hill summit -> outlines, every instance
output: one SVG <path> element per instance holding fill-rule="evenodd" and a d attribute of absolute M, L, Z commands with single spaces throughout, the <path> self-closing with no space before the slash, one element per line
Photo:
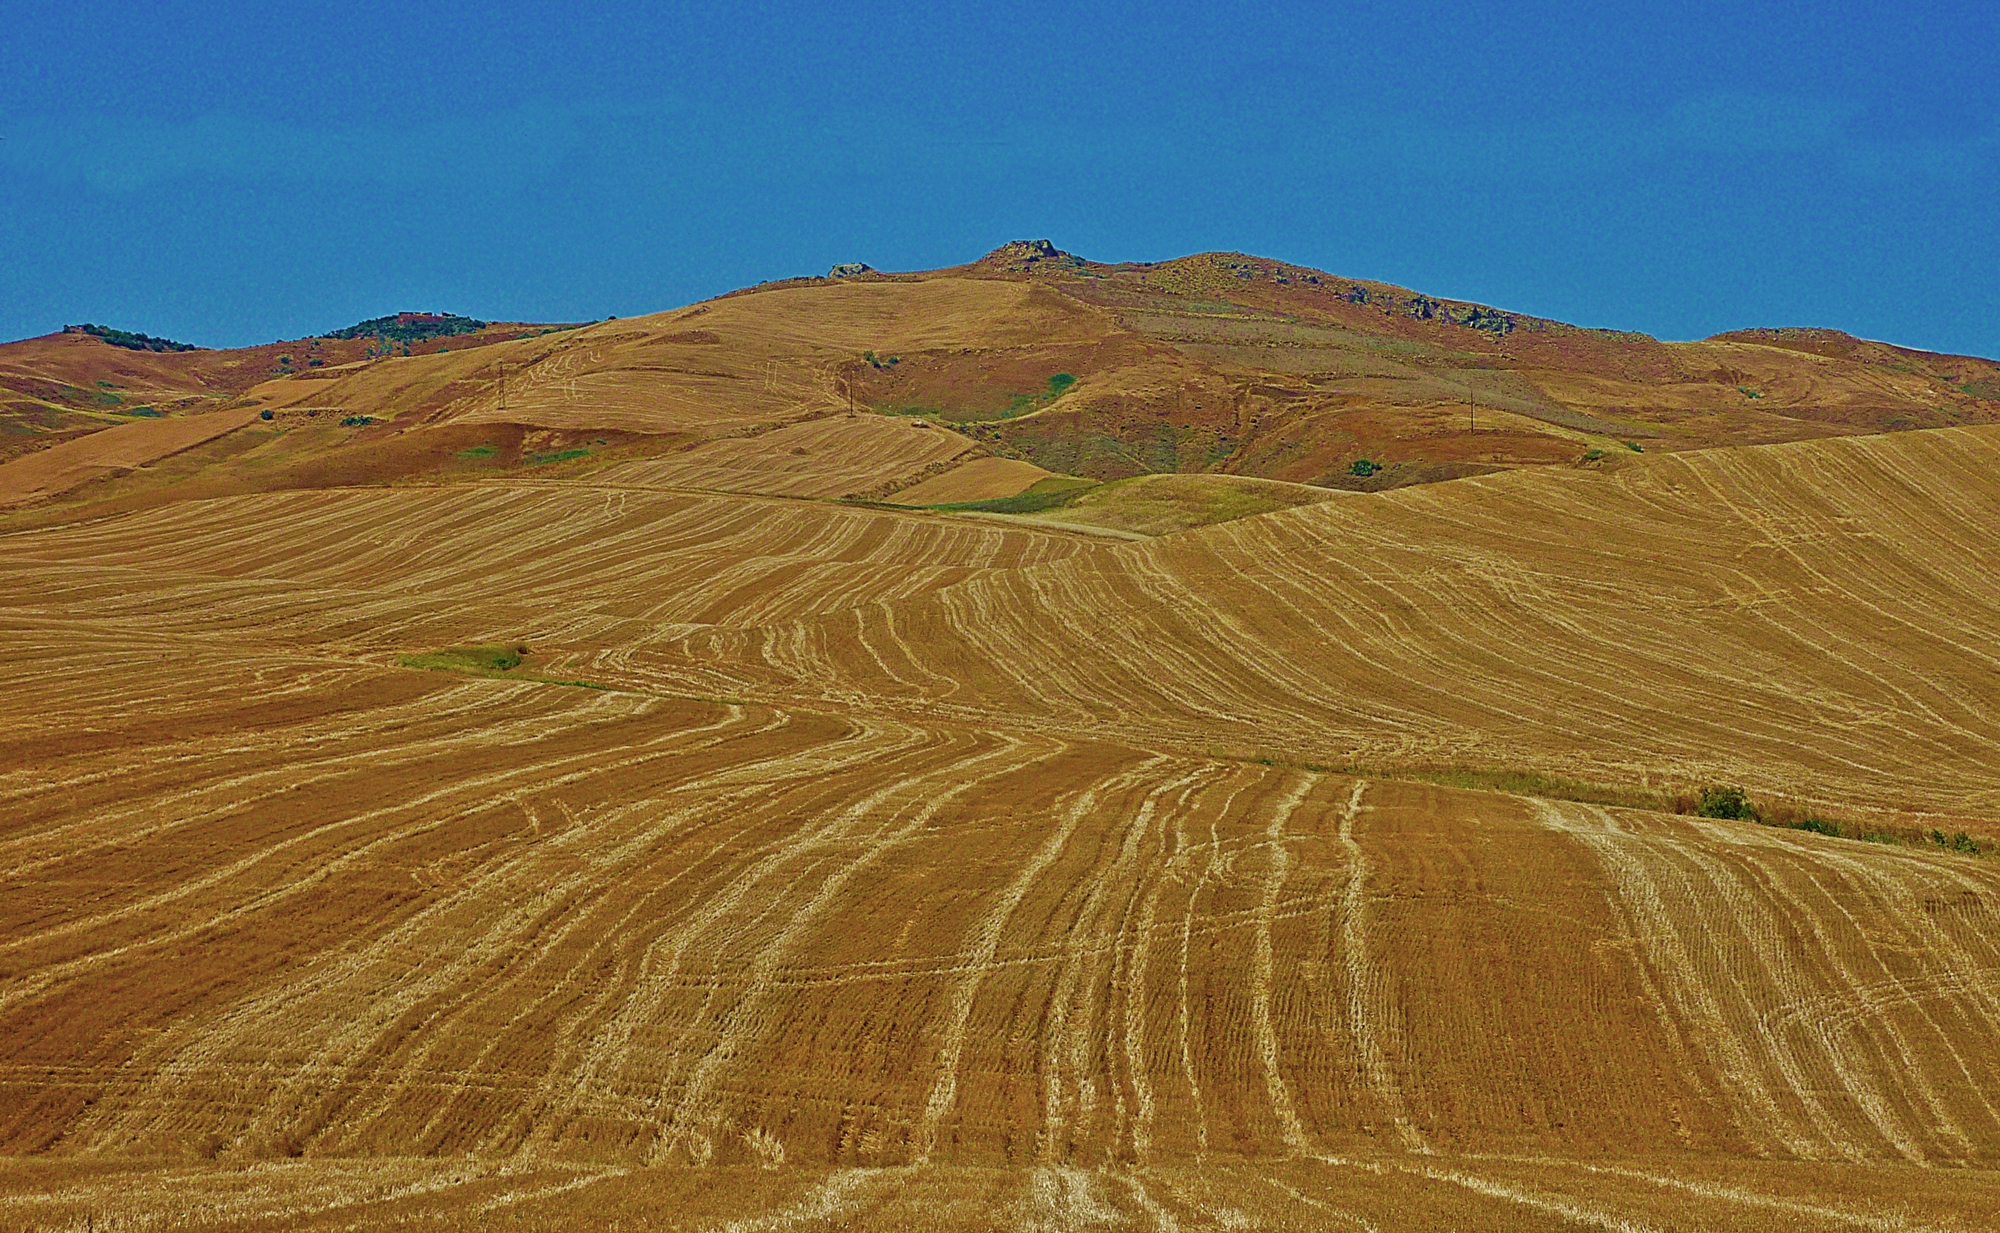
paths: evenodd
<path fill-rule="evenodd" d="M 406 343 L 413 343 L 430 339 L 475 333 L 486 328 L 488 322 L 468 317 L 446 313 L 404 311 L 387 316 L 367 320 L 322 336 L 331 339 L 347 340 L 371 337 Z"/>

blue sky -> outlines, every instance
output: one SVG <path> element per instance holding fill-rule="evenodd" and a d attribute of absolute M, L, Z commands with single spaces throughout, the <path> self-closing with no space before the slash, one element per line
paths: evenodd
<path fill-rule="evenodd" d="M 900 270 L 961 263 L 1010 238 L 1041 237 L 1096 260 L 1146 260 L 1230 248 L 1575 322 L 1686 338 L 1749 325 L 1819 324 L 1930 349 L 2000 356 L 2000 4 L 1743 5 L 827 4 L 364 6 L 0 3 L 0 338 L 26 337 L 85 319 L 220 346 L 296 337 L 398 309 L 445 309 L 498 319 L 567 320 L 642 313 L 852 259 Z"/>

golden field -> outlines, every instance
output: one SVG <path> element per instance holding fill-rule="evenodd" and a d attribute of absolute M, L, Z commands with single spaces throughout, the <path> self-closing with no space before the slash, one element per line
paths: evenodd
<path fill-rule="evenodd" d="M 2000 587 L 2000 426 L 1645 451 L 1353 493 L 1233 473 L 1128 478 L 1041 509 L 1046 472 L 950 418 L 848 411 L 849 396 L 966 330 L 1031 350 L 1090 307 L 1036 282 L 970 279 L 783 287 L 661 317 L 376 364 L 314 382 L 313 404 L 383 423 L 273 418 L 0 517 L 0 1227 L 31 1229 L 1982 1229 L 2000 1204 Z M 1674 812 L 1677 796 L 1739 784 L 1772 815 L 1839 834 Z M 1091 393 L 1087 376 L 1000 421 L 1032 425 Z"/>

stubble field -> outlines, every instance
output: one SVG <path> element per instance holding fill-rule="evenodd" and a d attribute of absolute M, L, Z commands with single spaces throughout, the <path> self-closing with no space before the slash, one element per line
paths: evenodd
<path fill-rule="evenodd" d="M 1995 810 L 1996 665 L 1991 429 L 1687 454 L 1616 473 L 1527 473 L 1327 502 L 1138 544 L 1071 535 L 1056 527 L 633 486 L 630 478 L 251 495 L 8 533 L 3 561 L 0 1000 L 4 1212 L 21 1227 L 600 1227 L 1981 1228 L 1993 1207 L 2000 1092 L 2000 875 L 1984 857 L 1422 781 L 1445 758 L 1642 789 L 1724 778 L 1867 820 L 1976 827 Z M 485 677 L 402 667 L 402 656 L 446 646 L 519 641 L 526 662 Z"/>

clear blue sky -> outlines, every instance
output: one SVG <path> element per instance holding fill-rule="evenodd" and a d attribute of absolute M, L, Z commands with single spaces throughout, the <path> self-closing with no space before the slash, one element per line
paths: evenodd
<path fill-rule="evenodd" d="M 851 259 L 898 270 L 961 263 L 1012 237 L 1042 237 L 1099 260 L 1160 259 L 1206 249 L 1241 250 L 1562 319 L 1684 338 L 1750 325 L 1819 324 L 1927 348 L 2000 356 L 2000 4 L 1413 4 L 635 5 L 62 5 L 0 1 L 0 338 L 26 337 L 85 319 L 220 346 L 296 337 L 406 307 L 545 321 L 637 314 Z"/>

